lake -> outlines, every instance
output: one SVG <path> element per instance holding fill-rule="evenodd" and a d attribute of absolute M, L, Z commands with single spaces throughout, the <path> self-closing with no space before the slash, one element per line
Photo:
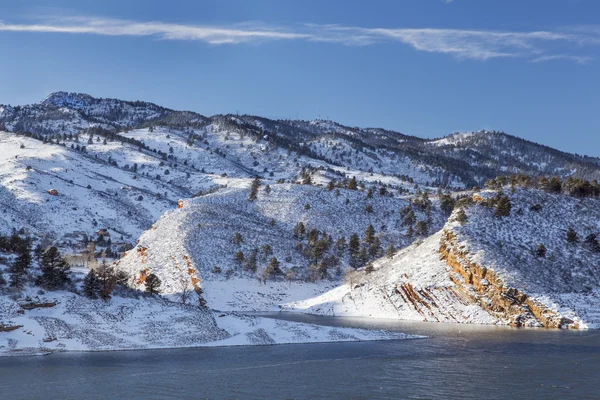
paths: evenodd
<path fill-rule="evenodd" d="M 0 399 L 103 399 L 116 398 L 139 399 L 383 399 L 496 399 L 519 398 L 570 399 L 600 399 L 600 331 L 567 331 L 467 325 L 406 322 L 352 318 L 338 318 L 285 313 L 267 314 L 272 317 L 327 325 L 385 329 L 430 336 L 428 340 L 420 340 L 241 347 L 83 353 L 59 353 L 42 357 L 0 358 Z"/>

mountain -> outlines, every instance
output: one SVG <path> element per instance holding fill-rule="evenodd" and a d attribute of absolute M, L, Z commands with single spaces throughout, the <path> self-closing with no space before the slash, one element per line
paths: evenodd
<path fill-rule="evenodd" d="M 597 179 L 600 160 L 596 158 L 572 155 L 502 133 L 486 131 L 458 134 L 435 140 L 427 140 L 385 129 L 349 127 L 332 121 L 318 120 L 313 121 L 275 120 L 254 116 L 222 115 L 207 117 L 188 111 L 176 111 L 146 102 L 95 98 L 85 94 L 58 92 L 50 95 L 40 103 L 22 106 L 0 106 L 0 127 L 8 131 L 46 138 L 77 134 L 86 136 L 91 133 L 120 139 L 124 131 L 155 126 L 177 130 L 188 136 L 218 133 L 222 136 L 242 135 L 266 146 L 306 156 L 314 163 L 326 163 L 329 167 L 350 168 L 392 176 L 423 185 L 461 188 L 482 185 L 486 180 L 502 174 L 521 173 L 536 175 L 556 175 L 563 178 L 573 176 L 589 179 Z M 265 170 L 252 165 L 239 165 L 261 175 Z M 222 149 L 227 158 L 228 149 Z"/>

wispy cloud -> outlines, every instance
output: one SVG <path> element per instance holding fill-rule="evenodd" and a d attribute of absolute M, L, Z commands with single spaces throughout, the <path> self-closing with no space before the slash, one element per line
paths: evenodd
<path fill-rule="evenodd" d="M 346 45 L 365 46 L 381 43 L 399 43 L 410 46 L 418 51 L 447 54 L 461 59 L 484 60 L 505 57 L 523 58 L 533 62 L 540 62 L 560 59 L 584 63 L 594 58 L 588 54 L 593 47 L 600 46 L 600 29 L 596 27 L 583 27 L 560 31 L 531 31 L 527 32 L 425 28 L 415 29 L 366 28 L 335 25 L 320 25 L 308 24 L 291 28 L 271 27 L 255 23 L 249 23 L 225 26 L 192 25 L 157 22 L 142 22 L 119 19 L 88 17 L 56 17 L 43 19 L 35 23 L 8 23 L 0 21 L 0 32 L 22 32 L 88 34 L 111 36 L 146 36 L 166 40 L 184 40 L 205 42 L 213 45 L 255 43 L 270 41 L 305 41 L 334 43 Z"/>

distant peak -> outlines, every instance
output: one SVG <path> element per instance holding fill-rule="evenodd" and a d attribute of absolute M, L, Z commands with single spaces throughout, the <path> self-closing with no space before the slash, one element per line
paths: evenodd
<path fill-rule="evenodd" d="M 50 106 L 79 108 L 88 105 L 96 99 L 87 94 L 81 93 L 71 93 L 62 91 L 58 91 L 50 94 L 43 100 L 42 100 L 40 104 Z"/>

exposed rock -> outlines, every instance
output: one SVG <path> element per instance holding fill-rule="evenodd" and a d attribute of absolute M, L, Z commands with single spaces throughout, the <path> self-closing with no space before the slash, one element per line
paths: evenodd
<path fill-rule="evenodd" d="M 475 289 L 475 292 L 464 290 L 475 302 L 488 312 L 500 319 L 508 321 L 509 325 L 516 326 L 541 326 L 549 328 L 559 328 L 578 329 L 579 325 L 572 320 L 564 317 L 549 308 L 540 302 L 531 298 L 517 288 L 507 287 L 492 269 L 471 262 L 467 257 L 467 253 L 459 247 L 456 236 L 448 230 L 444 230 L 440 242 L 440 256 L 455 273 L 450 275 L 454 282 L 461 287 L 468 285 Z"/>

